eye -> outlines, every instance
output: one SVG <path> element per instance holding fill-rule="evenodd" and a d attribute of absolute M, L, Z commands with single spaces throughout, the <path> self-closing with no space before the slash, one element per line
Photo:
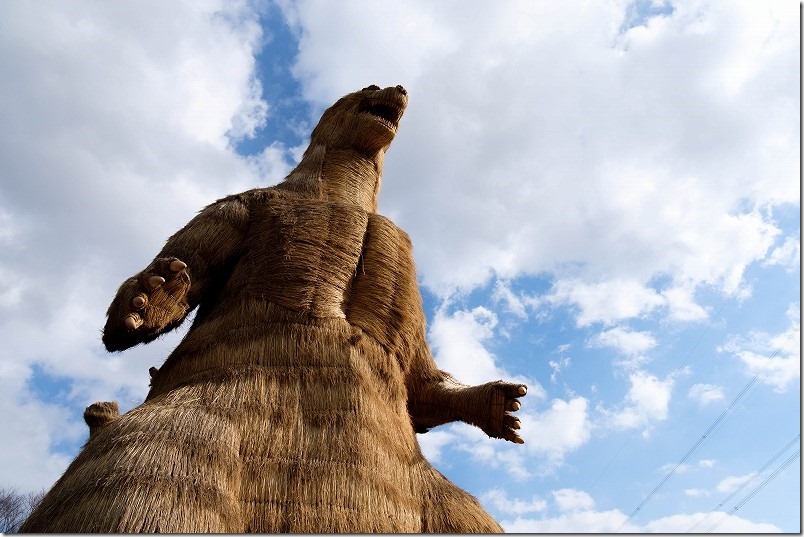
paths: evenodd
<path fill-rule="evenodd" d="M 379 86 L 375 85 L 371 85 L 367 87 L 362 89 L 361 91 L 367 91 L 369 90 L 374 91 L 382 89 Z"/>

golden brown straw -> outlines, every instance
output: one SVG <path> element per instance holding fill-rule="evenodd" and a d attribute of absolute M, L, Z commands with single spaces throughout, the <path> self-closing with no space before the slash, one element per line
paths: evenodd
<path fill-rule="evenodd" d="M 473 497 L 450 482 L 424 459 L 414 434 L 457 419 L 474 424 L 493 437 L 520 443 L 518 420 L 512 415 L 526 387 L 499 381 L 469 388 L 437 368 L 425 339 L 426 329 L 409 236 L 375 211 L 384 154 L 393 139 L 408 98 L 403 87 L 369 88 L 345 96 L 323 114 L 301 162 L 281 184 L 230 196 L 207 207 L 171 238 L 149 267 L 123 283 L 109 309 L 103 340 L 109 350 L 122 350 L 153 339 L 180 324 L 190 310 L 199 308 L 190 331 L 158 371 L 151 368 L 152 388 L 143 404 L 119 417 L 116 403 L 95 403 L 85 411 L 91 438 L 23 526 L 25 532 L 496 532 L 502 530 Z"/>

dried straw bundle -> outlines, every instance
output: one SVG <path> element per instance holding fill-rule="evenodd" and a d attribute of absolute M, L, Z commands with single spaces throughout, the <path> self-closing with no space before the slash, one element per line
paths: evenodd
<path fill-rule="evenodd" d="M 178 325 L 190 309 L 200 306 L 191 330 L 154 376 L 146 402 L 117 419 L 112 408 L 97 404 L 87 410 L 91 439 L 21 529 L 36 532 L 494 532 L 502 530 L 474 498 L 451 483 L 423 458 L 413 432 L 458 419 L 476 424 L 492 436 L 516 440 L 517 421 L 508 412 L 525 387 L 498 382 L 478 387 L 463 386 L 436 367 L 425 339 L 425 324 L 409 238 L 389 220 L 374 213 L 383 157 L 407 101 L 403 89 L 368 89 L 346 96 L 325 113 L 298 168 L 278 188 L 252 190 L 213 203 L 173 237 L 148 269 L 124 283 L 111 307 L 103 339 L 109 349 L 124 349 Z M 138 325 L 125 325 L 134 308 Z M 154 273 L 162 280 L 152 289 Z"/>
<path fill-rule="evenodd" d="M 119 409 L 117 402 L 96 402 L 85 409 L 83 417 L 90 430 L 90 438 L 94 437 L 99 430 L 105 425 L 115 420 L 120 417 Z"/>

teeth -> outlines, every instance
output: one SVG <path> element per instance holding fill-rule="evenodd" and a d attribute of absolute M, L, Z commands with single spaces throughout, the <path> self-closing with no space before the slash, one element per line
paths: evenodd
<path fill-rule="evenodd" d="M 390 129 L 396 131 L 397 125 L 391 121 L 387 119 L 372 113 L 368 112 L 363 112 L 362 115 L 366 115 L 370 117 L 374 120 L 382 123 Z"/>
<path fill-rule="evenodd" d="M 394 120 L 398 115 L 398 111 L 394 108 L 390 106 L 386 105 L 379 104 L 373 106 L 369 108 L 369 112 L 380 117 L 389 121 L 394 122 Z"/>
<path fill-rule="evenodd" d="M 371 116 L 375 119 L 383 123 L 391 129 L 396 129 L 397 124 L 402 114 L 400 108 L 396 104 L 387 102 L 378 102 L 367 102 L 362 105 L 360 112 Z"/>

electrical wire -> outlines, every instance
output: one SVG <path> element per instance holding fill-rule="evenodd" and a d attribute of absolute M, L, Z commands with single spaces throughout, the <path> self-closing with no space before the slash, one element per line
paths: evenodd
<path fill-rule="evenodd" d="M 594 489 L 601 477 L 603 476 L 614 461 L 620 454 L 623 450 L 628 442 L 630 441 L 634 434 L 634 431 L 628 436 L 614 455 L 608 462 L 589 487 L 590 492 Z"/>
<path fill-rule="evenodd" d="M 798 457 L 800 456 L 800 449 L 799 449 L 789 457 L 778 467 L 761 483 L 751 491 L 727 513 L 722 516 L 718 521 L 706 530 L 709 533 L 720 525 L 724 520 L 742 507 L 757 494 L 767 485 L 771 482 Z"/>
<path fill-rule="evenodd" d="M 714 315 L 706 326 L 697 340 L 692 347 L 687 353 L 684 360 L 679 369 L 682 369 L 689 362 L 690 358 L 701 342 L 713 324 L 719 317 L 726 305 L 731 299 L 731 297 L 727 297 L 722 301 Z M 623 443 L 617 451 L 604 467 L 602 471 L 598 475 L 593 482 L 590 488 L 594 488 L 603 475 L 607 472 L 609 468 L 621 453 L 627 444 L 633 437 L 633 432 Z M 779 222 L 778 226 L 781 228 L 791 214 L 794 207 L 791 205 Z M 752 264 L 741 278 L 746 279 L 756 266 L 756 264 Z M 620 527 L 620 529 L 629 521 L 644 504 L 644 501 L 629 517 Z M 667 476 L 663 482 L 667 480 L 680 467 L 680 463 L 672 470 L 671 474 Z M 715 422 L 726 422 L 721 418 L 725 417 L 721 415 Z M 714 426 L 708 430 L 709 433 L 714 432 Z M 669 282 L 663 290 L 666 290 L 669 286 Z M 781 346 L 774 355 L 781 351 Z M 745 389 L 740 393 L 742 394 L 747 390 Z M 751 385 L 753 382 L 749 382 Z"/>
<path fill-rule="evenodd" d="M 679 366 L 679 370 L 684 368 L 695 350 L 701 342 L 711 326 L 718 319 L 726 304 L 731 298 L 727 298 L 722 301 L 715 314 L 704 329 L 699 337 L 687 353 L 683 363 Z M 607 463 L 595 479 L 589 489 L 594 488 L 600 479 L 607 471 L 611 465 L 619 456 L 627 444 L 633 437 L 634 435 L 633 431 L 626 439 L 617 451 Z M 670 285 L 668 284 L 663 291 Z"/>
<path fill-rule="evenodd" d="M 747 383 L 718 418 L 714 421 L 679 461 L 664 477 L 659 483 L 640 503 L 623 522 L 616 531 L 617 534 L 629 521 L 631 521 L 652 498 L 678 470 L 698 449 L 708 438 L 718 425 L 725 421 L 732 412 L 732 411 L 749 390 L 758 380 L 771 363 L 781 352 L 787 343 L 800 328 L 800 322 L 797 326 L 793 327 L 785 340 L 766 361 L 763 366 Z"/>
<path fill-rule="evenodd" d="M 683 369 L 688 362 L 693 353 L 709 330 L 712 325 L 719 317 L 725 306 L 732 298 L 727 296 L 721 303 L 716 312 L 704 329 L 698 339 L 686 355 L 684 361 L 678 369 Z M 595 479 L 590 487 L 590 491 L 595 486 L 611 465 L 619 456 L 626 444 L 630 441 L 634 434 L 628 437 L 617 451 L 604 467 L 600 473 Z M 778 227 L 781 228 L 792 212 L 794 205 L 790 206 L 783 217 L 779 220 Z M 756 266 L 756 264 L 752 264 L 743 274 L 742 279 L 746 279 Z M 671 284 L 667 283 L 659 294 L 661 294 L 668 289 Z"/>
<path fill-rule="evenodd" d="M 689 528 L 685 533 L 690 533 L 701 524 L 713 513 L 729 502 L 734 497 L 742 491 L 746 487 L 755 481 L 757 478 L 792 446 L 800 439 L 800 432 L 759 469 L 753 473 L 752 477 L 744 482 L 736 489 L 709 511 L 706 516 Z"/>

